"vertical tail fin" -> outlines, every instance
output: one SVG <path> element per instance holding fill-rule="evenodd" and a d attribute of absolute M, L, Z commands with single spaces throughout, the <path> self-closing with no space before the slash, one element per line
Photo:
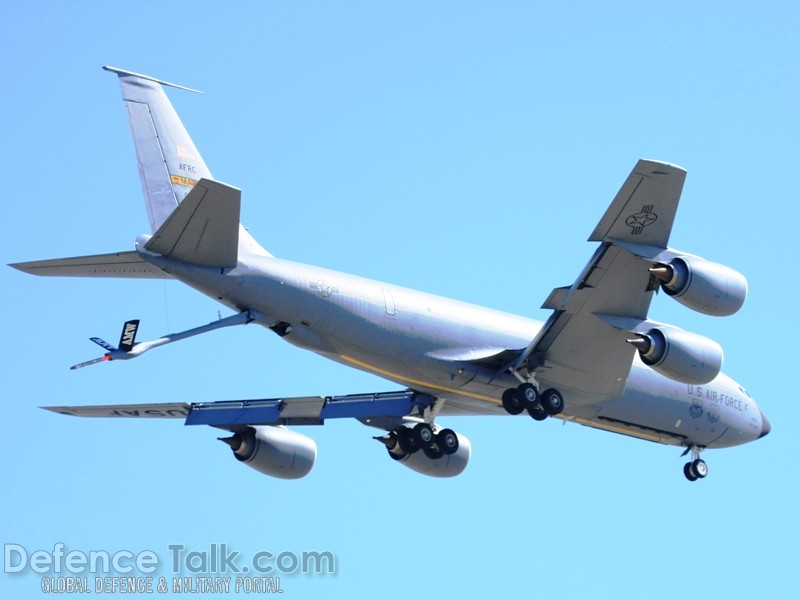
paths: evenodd
<path fill-rule="evenodd" d="M 118 75 L 136 153 L 138 167 L 152 232 L 156 231 L 201 177 L 214 179 L 208 169 L 164 91 L 162 85 L 187 89 L 146 76 L 107 66 L 103 68 Z"/>
<path fill-rule="evenodd" d="M 137 331 L 139 326 L 140 320 L 136 319 L 125 322 L 122 331 L 119 344 L 119 349 L 125 352 L 129 352 L 133 348 Z"/>
<path fill-rule="evenodd" d="M 162 85 L 199 93 L 195 90 L 139 74 L 107 66 L 102 68 L 118 75 L 136 154 L 138 167 L 152 233 L 160 228 L 200 179 L 214 180 L 212 175 L 164 91 Z M 239 225 L 238 251 L 254 254 L 270 255 Z"/>

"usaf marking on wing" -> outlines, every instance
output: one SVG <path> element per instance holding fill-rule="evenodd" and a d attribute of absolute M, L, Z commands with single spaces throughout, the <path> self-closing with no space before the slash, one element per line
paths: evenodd
<path fill-rule="evenodd" d="M 163 86 L 187 88 L 112 67 L 103 67 L 118 76 L 135 147 L 152 232 L 137 238 L 134 251 L 13 264 L 16 269 L 39 275 L 178 279 L 236 311 L 212 323 L 136 344 L 137 321 L 126 322 L 118 349 L 99 338 L 91 338 L 107 351 L 102 357 L 72 367 L 134 358 L 153 348 L 224 327 L 257 323 L 291 343 L 348 366 L 374 373 L 401 386 L 402 390 L 346 396 L 304 397 L 211 402 L 45 407 L 54 412 L 82 417 L 181 418 L 188 425 L 209 425 L 231 433 L 223 439 L 237 460 L 265 474 L 290 480 L 308 474 L 317 456 L 314 441 L 287 426 L 319 425 L 332 418 L 354 418 L 385 433 L 376 437 L 394 461 L 426 475 L 449 477 L 461 474 L 470 459 L 471 441 L 439 423 L 452 415 L 528 414 L 537 421 L 555 418 L 685 449 L 684 475 L 690 480 L 706 477 L 709 468 L 699 455 L 708 448 L 727 448 L 756 440 L 770 433 L 770 423 L 743 387 L 722 372 L 722 347 L 708 338 L 647 318 L 651 300 L 658 289 L 691 309 L 712 316 L 731 316 L 742 306 L 748 290 L 745 278 L 733 269 L 667 246 L 685 179 L 683 168 L 654 160 L 639 160 L 588 239 L 599 246 L 573 284 L 554 289 L 542 305 L 553 313 L 543 322 L 272 256 L 239 223 L 241 191 L 214 179 L 164 92 Z M 174 173 L 191 172 L 192 179 Z"/>
<path fill-rule="evenodd" d="M 657 215 L 652 212 L 654 206 L 650 205 L 648 206 L 644 206 L 640 212 L 630 216 L 626 220 L 626 224 L 632 228 L 632 234 L 637 235 L 641 233 L 644 228 L 654 223 L 657 219 Z"/>

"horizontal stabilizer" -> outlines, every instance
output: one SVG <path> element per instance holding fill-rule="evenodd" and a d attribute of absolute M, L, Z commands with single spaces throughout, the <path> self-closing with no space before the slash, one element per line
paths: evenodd
<path fill-rule="evenodd" d="M 239 221 L 241 198 L 240 190 L 212 180 L 201 179 L 155 233 L 145 246 L 146 250 L 189 263 L 198 265 L 220 267 L 235 267 L 238 260 L 239 230 Z"/>
<path fill-rule="evenodd" d="M 101 338 L 97 337 L 93 337 L 89 340 L 100 346 L 106 350 L 110 352 L 117 350 L 117 348 L 112 345 Z"/>
<path fill-rule="evenodd" d="M 202 94 L 202 91 L 165 81 L 149 76 L 121 69 L 110 66 L 103 66 L 102 68 L 107 71 L 115 73 L 120 76 L 127 76 L 157 83 L 163 86 L 167 86 L 200 94 Z"/>
<path fill-rule="evenodd" d="M 51 259 L 10 264 L 10 266 L 26 273 L 42 276 L 104 277 L 114 278 L 161 279 L 172 279 L 170 275 L 146 262 L 134 251 L 76 257 Z"/>

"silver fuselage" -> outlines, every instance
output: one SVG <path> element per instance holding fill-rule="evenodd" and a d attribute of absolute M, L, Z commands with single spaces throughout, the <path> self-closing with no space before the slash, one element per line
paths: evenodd
<path fill-rule="evenodd" d="M 274 328 L 290 343 L 346 365 L 381 376 L 400 385 L 445 399 L 443 414 L 505 414 L 500 401 L 502 391 L 518 383 L 508 372 L 464 359 L 465 351 L 524 348 L 543 326 L 540 321 L 344 273 L 267 256 L 241 255 L 236 269 L 223 269 L 193 265 L 143 252 L 143 258 L 188 285 L 236 310 L 255 310 L 283 326 Z M 664 377 L 645 366 L 631 350 L 632 367 L 622 396 L 600 400 L 561 386 L 566 406 L 559 418 L 652 441 L 674 445 L 719 448 L 742 444 L 760 438 L 765 420 L 757 404 L 740 385 L 722 373 L 703 386 L 682 384 Z M 547 378 L 541 377 L 540 384 L 546 388 Z"/>

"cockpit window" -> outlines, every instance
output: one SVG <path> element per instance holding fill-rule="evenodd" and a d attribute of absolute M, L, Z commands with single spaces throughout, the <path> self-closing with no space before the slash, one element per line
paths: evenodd
<path fill-rule="evenodd" d="M 747 390 L 741 386 L 739 386 L 740 391 L 744 393 L 748 398 L 752 398 L 751 397 Z"/>

